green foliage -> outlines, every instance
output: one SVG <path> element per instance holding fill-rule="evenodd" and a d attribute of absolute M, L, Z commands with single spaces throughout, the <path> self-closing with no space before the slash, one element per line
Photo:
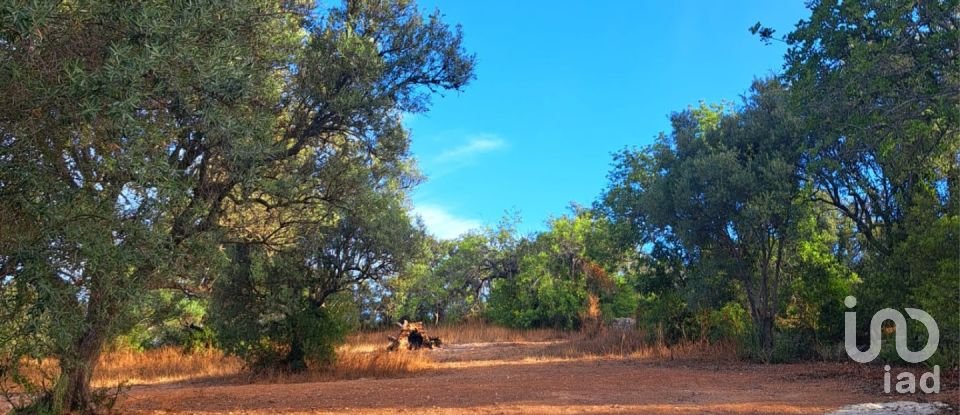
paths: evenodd
<path fill-rule="evenodd" d="M 254 369 L 283 368 L 302 370 L 307 361 L 325 364 L 333 361 L 335 347 L 345 336 L 345 326 L 339 317 L 325 307 L 315 306 L 304 293 L 308 288 L 300 277 L 302 269 L 296 265 L 297 259 L 283 254 L 270 255 L 262 251 L 249 252 L 246 247 L 235 247 L 236 264 L 231 272 L 219 279 L 214 291 L 212 323 L 216 329 L 219 347 L 228 353 L 241 357 Z M 245 267 L 249 260 L 250 268 Z"/>
<path fill-rule="evenodd" d="M 950 75 L 960 72 L 956 43 L 960 30 L 956 23 L 957 1 L 909 2 L 892 3 L 868 0 L 838 2 L 834 0 L 813 2 L 811 18 L 801 22 L 787 38 L 789 46 L 785 76 L 792 85 L 791 97 L 810 134 L 808 175 L 827 196 L 825 200 L 854 221 L 870 250 L 881 255 L 888 255 L 913 230 L 901 226 L 924 193 L 943 185 L 948 175 L 956 177 L 957 155 L 960 150 L 960 114 L 957 110 L 960 78 Z M 952 190 L 948 198 L 955 201 L 958 197 Z"/>
<path fill-rule="evenodd" d="M 785 271 L 785 253 L 795 241 L 796 213 L 804 203 L 796 176 L 800 166 L 800 136 L 797 132 L 795 120 L 786 108 L 785 91 L 777 81 L 756 82 L 743 108 L 736 112 L 726 112 L 722 106 L 701 106 L 673 116 L 673 132 L 643 151 L 644 155 L 624 155 L 612 179 L 616 180 L 606 199 L 615 222 L 640 224 L 633 229 L 650 236 L 632 238 L 676 246 L 683 262 L 700 276 L 696 282 L 722 286 L 724 280 L 737 283 L 745 295 L 764 349 L 772 348 L 773 326 L 782 289 L 789 277 Z M 626 206 L 619 199 L 627 194 L 637 207 Z M 682 332 L 682 325 L 678 322 L 670 326 Z M 672 310 L 677 301 L 662 304 Z M 638 168 L 645 172 L 631 172 Z M 720 281 L 709 281 L 718 276 Z"/>
<path fill-rule="evenodd" d="M 641 296 L 638 312 L 638 323 L 647 333 L 650 340 L 662 341 L 668 344 L 674 344 L 686 339 L 690 339 L 688 331 L 693 315 L 687 308 L 685 303 L 679 293 L 671 291 L 659 294 L 653 293 Z"/>
<path fill-rule="evenodd" d="M 238 244 L 234 246 L 231 269 L 217 281 L 214 287 L 211 315 L 221 348 L 246 360 L 250 366 L 258 369 L 276 368 L 294 371 L 304 370 L 309 362 L 324 366 L 334 359 L 334 346 L 344 338 L 346 326 L 342 318 L 331 311 L 328 301 L 334 294 L 358 289 L 367 282 L 377 282 L 398 273 L 417 245 L 420 231 L 412 226 L 396 195 L 388 187 L 379 191 L 361 192 L 362 198 L 353 202 L 354 211 L 345 213 L 332 224 L 307 224 L 298 234 L 300 239 L 296 245 L 280 250 L 271 250 L 258 245 Z"/>
<path fill-rule="evenodd" d="M 483 306 L 481 297 L 493 277 L 491 267 L 493 251 L 491 238 L 488 234 L 468 233 L 453 241 L 440 241 L 430 240 L 422 250 L 423 255 L 407 267 L 402 275 L 391 281 L 392 300 L 396 304 L 391 316 L 396 320 L 447 322 L 460 320 L 479 313 Z"/>
<path fill-rule="evenodd" d="M 247 116 L 253 105 L 247 99 L 254 95 L 266 101 L 279 99 L 279 89 L 269 87 L 262 75 L 292 46 L 283 39 L 266 39 L 297 25 L 286 18 L 247 19 L 261 6 L 251 2 L 232 6 L 213 4 L 176 8 L 141 4 L 118 6 L 95 1 L 28 5 L 20 10 L 5 10 L 0 53 L 0 136 L 0 198 L 5 210 L 0 247 L 0 267 L 4 289 L 15 293 L 3 307 L 12 313 L 25 324 L 8 327 L 14 337 L 38 340 L 28 346 L 12 346 L 10 364 L 16 365 L 20 357 L 35 355 L 58 358 L 63 373 L 37 402 L 53 412 L 90 409 L 93 404 L 88 380 L 103 346 L 132 323 L 134 305 L 145 291 L 190 273 L 201 279 L 217 263 L 216 234 L 187 231 L 184 224 L 210 224 L 205 218 L 225 175 L 203 175 L 176 151 L 179 142 L 203 140 L 208 151 L 202 156 L 205 171 L 248 171 L 233 163 L 251 148 L 241 145 L 223 146 L 224 138 L 258 133 L 272 137 L 273 124 L 260 117 Z M 264 53 L 254 53 L 264 41 L 276 45 Z M 226 85 L 251 95 L 226 94 Z M 237 65 L 239 57 L 247 57 L 245 65 Z M 242 25 L 252 30 L 234 30 Z"/>
<path fill-rule="evenodd" d="M 783 361 L 799 358 L 834 358 L 833 347 L 844 335 L 844 312 L 848 311 L 843 304 L 844 297 L 853 294 L 854 285 L 860 281 L 857 274 L 836 255 L 835 249 L 840 241 L 836 229 L 842 229 L 839 224 L 850 221 L 833 210 L 819 209 L 801 220 L 798 227 L 798 235 L 800 239 L 795 249 L 795 257 L 789 266 L 791 273 L 800 276 L 793 280 L 787 290 L 780 318 L 777 323 L 778 330 L 785 334 L 785 338 L 774 351 L 774 360 Z"/>
<path fill-rule="evenodd" d="M 934 316 L 941 326 L 941 362 L 957 361 L 957 249 L 956 222 L 960 192 L 960 110 L 960 77 L 948 74 L 960 73 L 956 44 L 960 31 L 956 19 L 957 1 L 909 2 L 858 1 L 819 1 L 811 4 L 812 16 L 801 22 L 786 39 L 789 46 L 785 76 L 791 85 L 791 99 L 809 134 L 807 180 L 817 188 L 819 198 L 854 223 L 859 255 L 853 265 L 863 283 L 854 289 L 861 321 L 880 308 L 920 307 Z M 911 343 L 919 343 L 923 334 L 913 333 Z M 858 326 L 865 335 L 867 325 L 863 320 Z"/>
<path fill-rule="evenodd" d="M 601 314 L 606 322 L 616 318 L 625 317 L 635 317 L 639 304 L 639 296 L 625 278 L 621 277 L 617 277 L 614 282 L 615 286 L 610 292 L 603 293 L 600 297 Z"/>
<path fill-rule="evenodd" d="M 488 303 L 488 317 L 501 324 L 513 327 L 550 327 L 568 329 L 581 327 L 587 319 L 599 325 L 600 320 L 633 315 L 637 306 L 636 294 L 624 278 L 620 260 L 624 254 L 618 253 L 611 225 L 588 210 L 574 208 L 574 216 L 557 218 L 550 222 L 550 230 L 537 235 L 535 239 L 524 246 L 515 275 L 494 281 Z M 591 310 L 589 300 L 593 296 L 598 302 L 598 309 Z"/>
<path fill-rule="evenodd" d="M 467 233 L 454 240 L 439 241 L 428 238 L 419 251 L 421 254 L 412 260 L 401 274 L 387 282 L 390 317 L 394 320 L 414 320 L 433 321 L 437 323 L 454 322 L 470 318 L 482 318 L 487 308 L 487 300 L 495 281 L 514 278 L 519 272 L 519 261 L 526 253 L 529 243 L 526 239 L 518 237 L 515 228 L 518 219 L 507 216 L 495 227 Z"/>
<path fill-rule="evenodd" d="M 308 288 L 300 276 L 301 269 L 296 265 L 297 259 L 283 254 L 270 255 L 262 251 L 250 252 L 248 247 L 235 247 L 236 268 L 219 279 L 214 291 L 212 323 L 216 329 L 218 344 L 225 352 L 242 357 L 253 369 L 286 368 L 299 371 L 309 361 L 325 364 L 333 360 L 335 346 L 344 339 L 345 328 L 339 318 L 324 307 L 315 306 L 304 293 Z"/>
<path fill-rule="evenodd" d="M 580 314 L 584 307 L 586 299 L 586 286 L 568 278 L 562 278 L 550 272 L 550 258 L 547 253 L 542 252 L 536 255 L 528 255 L 523 258 L 521 265 L 521 272 L 513 279 L 496 281 L 493 286 L 488 304 L 490 317 L 493 321 L 507 326 L 521 328 L 546 327 L 569 329 L 580 327 Z"/>
<path fill-rule="evenodd" d="M 482 315 L 507 326 L 574 329 L 604 319 L 635 315 L 651 337 L 671 344 L 685 340 L 738 341 L 755 358 L 777 361 L 834 356 L 843 331 L 843 297 L 857 295 L 861 331 L 873 309 L 919 307 L 933 315 L 941 329 L 941 348 L 930 364 L 955 365 L 960 348 L 960 255 L 960 114 L 957 1 L 894 2 L 821 0 L 810 2 L 811 15 L 783 39 L 789 46 L 782 78 L 755 82 L 743 104 L 698 105 L 671 116 L 672 128 L 652 146 L 615 153 L 608 187 L 592 211 L 574 206 L 573 214 L 550 221 L 548 231 L 522 239 L 510 223 L 448 242 L 427 239 L 406 214 L 406 192 L 419 181 L 400 114 L 426 111 L 432 92 L 463 87 L 473 78 L 474 58 L 463 51 L 461 30 L 403 0 L 351 1 L 324 11 L 307 2 L 110 3 L 83 0 L 67 2 L 16 2 L 0 4 L 0 274 L 0 369 L 36 400 L 27 412 L 59 413 L 94 409 L 101 401 L 88 382 L 104 346 L 120 343 L 136 349 L 170 343 L 189 348 L 209 345 L 215 336 L 220 346 L 258 368 L 303 369 L 308 363 L 327 364 L 349 325 L 403 318 L 447 321 Z M 58 360 L 62 375 L 37 382 L 24 375 L 22 361 Z M 770 42 L 775 30 L 757 24 L 749 30 Z M 925 333 L 912 324 L 909 343 L 923 343 Z M 895 359 L 889 340 L 883 358 Z"/>
<path fill-rule="evenodd" d="M 725 339 L 730 339 L 742 341 L 752 330 L 752 321 L 747 310 L 738 302 L 729 302 L 718 310 L 711 310 L 707 324 L 709 330 L 707 335 L 710 341 L 717 341 Z"/>
<path fill-rule="evenodd" d="M 89 380 L 102 348 L 138 321 L 137 305 L 150 290 L 176 288 L 202 292 L 225 266 L 222 245 L 253 243 L 285 248 L 295 244 L 301 217 L 312 223 L 338 223 L 323 213 L 356 198 L 357 179 L 397 177 L 410 166 L 407 134 L 400 122 L 400 113 L 426 111 L 433 91 L 462 88 L 473 76 L 473 57 L 463 52 L 461 31 L 442 22 L 439 14 L 425 16 L 409 1 L 349 2 L 329 10 L 316 10 L 311 3 L 248 0 L 235 2 L 117 3 L 92 1 L 3 3 L 0 7 L 0 203 L 5 207 L 0 223 L 0 298 L 4 319 L 0 321 L 2 342 L 3 366 L 17 366 L 23 357 L 57 357 L 63 373 L 37 403 L 54 412 L 92 410 Z M 417 178 L 411 175 L 386 183 L 398 190 L 407 189 Z"/>
<path fill-rule="evenodd" d="M 131 314 L 141 317 L 139 321 L 117 338 L 113 343 L 118 347 L 136 350 L 142 350 L 164 346 L 177 346 L 189 351 L 212 347 L 215 342 L 215 334 L 211 328 L 206 326 L 208 302 L 207 298 L 187 295 L 183 291 L 166 289 L 151 291 L 137 302 L 135 311 Z"/>
<path fill-rule="evenodd" d="M 946 248 L 960 246 L 960 215 L 948 215 L 934 220 L 911 234 L 897 252 L 900 258 L 904 258 L 909 265 L 909 272 L 921 282 L 911 291 L 909 301 L 930 314 L 938 324 L 940 332 L 940 345 L 936 355 L 926 362 L 931 365 L 939 364 L 946 367 L 957 363 L 957 359 L 960 354 L 960 301 L 957 301 L 957 292 L 951 287 L 960 287 L 960 257 L 955 249 Z M 918 349 L 926 342 L 927 333 L 917 325 L 911 325 L 912 336 Z"/>
<path fill-rule="evenodd" d="M 668 342 L 690 337 L 690 321 L 695 319 L 711 339 L 747 334 L 744 344 L 747 353 L 763 360 L 785 361 L 801 358 L 835 358 L 843 335 L 843 297 L 857 295 L 861 331 L 868 327 L 869 309 L 919 307 L 933 314 L 941 326 L 941 349 L 931 364 L 956 365 L 959 307 L 955 296 L 958 285 L 957 214 L 960 209 L 960 95 L 956 94 L 960 61 L 957 57 L 956 1 L 891 3 L 869 0 L 844 1 L 824 0 L 810 3 L 811 15 L 783 40 L 790 46 L 782 79 L 758 83 L 742 108 L 700 105 L 673 116 L 673 131 L 648 148 L 616 153 L 610 183 L 596 209 L 610 219 L 619 244 L 644 252 L 634 279 L 641 295 L 640 326 L 659 332 Z M 733 324 L 732 330 L 720 329 L 720 312 L 735 316 L 733 304 L 749 309 L 751 324 Z M 749 29 L 768 43 L 776 32 L 758 23 Z M 926 338 L 921 327 L 912 327 L 909 342 L 917 348 Z M 884 356 L 894 356 L 889 341 Z"/>

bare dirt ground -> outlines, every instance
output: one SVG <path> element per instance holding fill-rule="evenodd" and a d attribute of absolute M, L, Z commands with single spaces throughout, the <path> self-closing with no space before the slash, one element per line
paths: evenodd
<path fill-rule="evenodd" d="M 441 350 L 425 351 L 436 363 L 433 369 L 400 378 L 347 380 L 289 384 L 240 384 L 236 381 L 219 379 L 133 387 L 119 405 L 120 413 L 149 414 L 317 414 L 337 413 L 385 414 L 406 413 L 454 414 L 598 414 L 602 413 L 683 414 L 822 414 L 850 404 L 888 401 L 905 397 L 881 395 L 883 374 L 852 364 L 829 364 L 765 365 L 730 362 L 720 363 L 689 359 L 679 360 L 643 358 L 556 358 L 539 352 L 555 346 L 557 342 L 502 342 L 451 345 Z M 937 396 L 937 400 L 956 401 L 957 389 L 949 389 Z"/>

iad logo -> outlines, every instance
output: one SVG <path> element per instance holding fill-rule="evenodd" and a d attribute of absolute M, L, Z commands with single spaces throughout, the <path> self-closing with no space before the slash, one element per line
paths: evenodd
<path fill-rule="evenodd" d="M 905 308 L 908 315 L 913 319 L 921 322 L 926 328 L 929 334 L 926 345 L 918 352 L 910 351 L 907 345 L 907 323 L 903 314 L 897 310 L 886 308 L 875 313 L 871 319 L 870 328 L 870 346 L 865 352 L 858 349 L 856 342 L 856 312 L 845 312 L 845 349 L 849 357 L 858 363 L 867 363 L 878 357 L 881 347 L 881 332 L 883 323 L 889 320 L 893 322 L 895 327 L 895 342 L 898 355 L 904 360 L 911 363 L 919 363 L 931 357 L 936 351 L 939 344 L 939 328 L 933 318 L 923 310 L 911 308 Z M 920 377 L 920 389 L 925 393 L 940 393 L 940 367 L 935 364 L 933 372 L 925 373 Z M 898 381 L 895 388 L 898 393 L 915 393 L 917 383 L 914 375 L 909 372 L 902 372 L 895 377 Z M 884 393 L 890 393 L 890 366 L 884 365 Z M 854 308 L 858 302 L 854 296 L 849 296 L 843 301 L 847 308 Z"/>

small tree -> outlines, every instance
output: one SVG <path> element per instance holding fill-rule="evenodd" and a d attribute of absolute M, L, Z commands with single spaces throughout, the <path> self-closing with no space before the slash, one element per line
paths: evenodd
<path fill-rule="evenodd" d="M 601 323 L 603 310 L 610 312 L 623 311 L 623 305 L 632 306 L 629 296 L 633 291 L 624 284 L 619 284 L 613 273 L 619 265 L 620 255 L 611 250 L 608 224 L 605 219 L 595 217 L 591 211 L 575 208 L 575 216 L 552 219 L 549 231 L 538 234 L 534 240 L 523 244 L 516 274 L 494 281 L 490 296 L 488 315 L 499 323 L 515 327 L 598 328 Z M 630 292 L 618 292 L 619 288 Z M 632 309 L 625 312 L 632 314 Z"/>
<path fill-rule="evenodd" d="M 343 337 L 346 327 L 327 302 L 333 295 L 369 281 L 380 281 L 397 273 L 413 252 L 422 232 L 411 225 L 409 218 L 397 199 L 391 195 L 380 195 L 375 198 L 376 205 L 355 205 L 328 225 L 307 225 L 298 230 L 298 243 L 276 252 L 259 245 L 237 244 L 232 247 L 232 266 L 215 284 L 212 306 L 212 319 L 221 345 L 227 352 L 238 355 L 256 369 L 275 368 L 290 371 L 301 371 L 311 362 L 326 364 L 335 359 L 334 348 Z"/>

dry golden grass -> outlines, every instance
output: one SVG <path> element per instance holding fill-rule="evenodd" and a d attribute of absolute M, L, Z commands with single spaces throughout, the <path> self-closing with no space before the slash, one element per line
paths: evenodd
<path fill-rule="evenodd" d="M 672 345 L 668 345 L 662 342 L 649 342 L 646 335 L 639 331 L 624 331 L 607 329 L 595 336 L 580 333 L 568 341 L 556 343 L 545 348 L 544 356 L 564 358 L 597 357 L 625 357 L 643 359 L 705 359 L 731 361 L 737 360 L 737 347 L 732 343 L 714 343 L 690 341 Z"/>
<path fill-rule="evenodd" d="M 168 347 L 144 351 L 120 350 L 106 352 L 100 358 L 91 383 L 94 388 L 113 388 L 119 385 L 153 384 L 166 383 L 206 378 L 235 376 L 243 371 L 243 363 L 235 357 L 226 356 L 218 350 L 204 350 L 185 354 L 180 348 Z M 21 366 L 22 374 L 32 382 L 44 388 L 49 387 L 60 374 L 56 359 L 48 358 L 41 361 L 24 361 Z M 21 389 L 9 379 L 0 379 L 4 389 L 14 393 Z"/>
<path fill-rule="evenodd" d="M 143 352 L 122 350 L 105 353 L 101 359 L 93 380 L 94 387 L 114 387 L 119 384 L 140 385 L 192 381 L 226 383 L 294 383 L 366 378 L 382 378 L 406 376 L 428 371 L 461 366 L 468 360 L 488 361 L 492 359 L 518 361 L 564 360 L 602 357 L 676 359 L 736 359 L 736 348 L 728 344 L 686 343 L 669 347 L 645 342 L 642 333 L 631 331 L 604 330 L 599 335 L 543 329 L 519 330 L 479 323 L 455 326 L 427 327 L 428 335 L 441 337 L 445 345 L 466 347 L 438 361 L 436 353 L 429 350 L 386 352 L 387 335 L 396 335 L 396 329 L 360 332 L 349 336 L 345 344 L 337 348 L 337 360 L 333 365 L 295 374 L 281 373 L 251 373 L 245 369 L 242 361 L 216 350 L 205 350 L 187 353 L 177 348 L 162 348 Z M 48 380 L 56 376 L 56 362 L 49 358 L 41 364 Z"/>
<path fill-rule="evenodd" d="M 385 378 L 411 375 L 448 366 L 438 363 L 430 350 L 386 352 L 387 335 L 396 335 L 397 330 L 390 328 L 381 330 L 360 332 L 349 336 L 345 344 L 337 348 L 337 360 L 330 366 L 293 374 L 280 372 L 251 374 L 245 371 L 240 360 L 215 350 L 187 353 L 174 348 L 164 348 L 141 353 L 128 351 L 112 352 L 103 357 L 94 382 L 98 386 L 111 386 L 125 380 L 130 384 L 150 384 L 214 378 L 230 378 L 238 382 L 273 383 L 293 383 L 366 378 Z M 571 359 L 590 357 L 608 357 L 668 359 L 697 359 L 702 358 L 736 360 L 736 348 L 730 344 L 712 344 L 691 342 L 670 346 L 645 341 L 643 333 L 635 331 L 604 330 L 599 335 L 544 329 L 519 330 L 479 323 L 451 326 L 427 327 L 428 335 L 441 337 L 445 345 L 458 345 L 484 343 L 506 343 L 536 345 L 538 347 L 503 348 L 494 345 L 492 350 L 498 357 L 518 360 Z M 482 354 L 474 357 L 483 359 Z"/>
<path fill-rule="evenodd" d="M 148 384 L 167 383 L 195 379 L 233 376 L 243 372 L 243 362 L 238 358 L 224 355 L 221 351 L 213 349 L 203 350 L 187 353 L 178 348 L 167 347 L 144 351 L 122 350 L 105 353 L 101 358 L 92 382 L 94 387 L 111 387 L 122 383 L 135 384 Z"/>
<path fill-rule="evenodd" d="M 369 345 L 348 345 L 338 348 L 336 361 L 330 366 L 307 371 L 302 373 L 266 372 L 251 373 L 245 369 L 242 361 L 236 357 L 228 356 L 217 350 L 210 350 L 186 353 L 176 348 L 163 348 L 141 352 L 114 352 L 104 356 L 92 382 L 97 387 L 110 387 L 123 383 L 134 385 L 156 384 L 186 381 L 201 381 L 210 380 L 229 383 L 295 383 L 352 379 L 368 377 L 379 378 L 393 377 L 411 374 L 432 368 L 432 362 L 426 351 L 389 353 L 383 350 L 377 351 L 364 351 Z"/>
<path fill-rule="evenodd" d="M 475 324 L 455 326 L 440 326 L 430 331 L 431 335 L 441 337 L 445 343 L 470 343 L 493 342 L 536 342 L 562 340 L 569 338 L 572 333 L 549 329 L 511 329 L 483 323 L 475 323 Z"/>
<path fill-rule="evenodd" d="M 302 383 L 369 378 L 387 378 L 407 376 L 433 369 L 435 364 L 428 355 L 429 351 L 413 351 L 391 352 L 384 351 L 362 352 L 338 350 L 338 358 L 331 366 L 314 369 L 299 373 L 276 372 L 246 373 L 241 379 L 247 382 L 256 383 Z"/>

